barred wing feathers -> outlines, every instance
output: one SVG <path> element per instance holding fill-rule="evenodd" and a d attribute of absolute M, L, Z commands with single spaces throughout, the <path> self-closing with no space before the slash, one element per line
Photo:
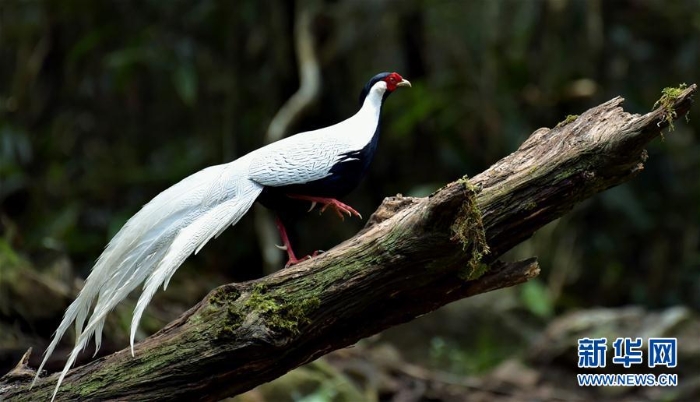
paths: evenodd
<path fill-rule="evenodd" d="M 340 161 L 343 153 L 354 150 L 353 146 L 337 136 L 337 125 L 324 129 L 302 133 L 286 138 L 266 146 L 251 154 L 253 158 L 250 165 L 248 174 L 251 179 L 265 186 L 278 187 L 296 184 L 302 184 L 320 180 L 328 176 L 333 166 Z"/>

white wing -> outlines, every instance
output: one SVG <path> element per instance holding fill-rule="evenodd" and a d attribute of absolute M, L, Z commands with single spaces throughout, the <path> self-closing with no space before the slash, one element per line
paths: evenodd
<path fill-rule="evenodd" d="M 337 140 L 337 136 L 329 134 L 325 129 L 298 134 L 273 143 L 250 154 L 252 160 L 248 172 L 250 179 L 264 186 L 276 187 L 294 184 L 302 184 L 322 179 L 328 176 L 331 169 L 339 160 L 341 154 L 351 150 L 347 144 Z"/>

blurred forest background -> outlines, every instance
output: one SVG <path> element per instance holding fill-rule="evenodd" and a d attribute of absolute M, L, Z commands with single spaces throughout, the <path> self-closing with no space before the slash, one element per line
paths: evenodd
<path fill-rule="evenodd" d="M 700 1 L 629 0 L 297 1 L 152 0 L 148 1 L 0 1 L 0 376 L 13 367 L 29 346 L 35 348 L 31 362 L 35 365 L 62 315 L 106 243 L 141 206 L 165 188 L 205 166 L 227 162 L 265 144 L 272 119 L 299 87 L 300 63 L 310 50 L 317 63 L 320 88 L 306 112 L 283 128 L 286 135 L 328 125 L 354 114 L 361 86 L 378 71 L 398 71 L 414 85 L 392 96 L 385 105 L 379 150 L 368 177 L 346 201 L 367 217 L 387 195 L 424 195 L 465 174 L 473 176 L 518 147 L 537 127 L 550 126 L 618 95 L 625 97 L 627 111 L 648 113 L 664 87 L 698 82 L 700 67 Z M 543 269 L 540 278 L 524 285 L 465 300 L 328 356 L 240 397 L 238 401 L 425 400 L 700 400 L 700 116 L 697 107 L 663 139 L 651 143 L 645 170 L 633 181 L 588 200 L 510 252 L 509 258 L 538 256 Z M 183 265 L 166 291 L 157 295 L 141 325 L 140 338 L 154 332 L 220 284 L 256 278 L 283 264 L 283 252 L 268 252 L 277 237 L 266 225 L 265 213 L 257 209 Z M 577 389 L 576 340 L 585 336 L 679 336 L 680 388 Z M 299 254 L 332 247 L 360 230 L 364 221 L 311 214 L 293 230 Z M 101 355 L 124 348 L 133 301 L 122 304 L 109 319 Z M 72 341 L 68 335 L 47 369 L 58 370 Z"/>

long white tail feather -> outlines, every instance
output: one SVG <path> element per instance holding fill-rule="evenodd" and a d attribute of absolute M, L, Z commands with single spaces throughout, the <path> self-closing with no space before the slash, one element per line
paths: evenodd
<path fill-rule="evenodd" d="M 165 289 L 175 271 L 188 256 L 192 254 L 193 250 L 199 251 L 201 247 L 217 234 L 230 225 L 237 223 L 254 202 L 260 192 L 256 192 L 255 197 L 248 197 L 240 195 L 229 201 L 216 206 L 199 219 L 180 231 L 170 247 L 168 252 L 147 280 L 134 312 L 131 325 L 130 343 L 132 356 L 134 355 L 134 340 L 140 319 L 151 299 L 162 283 Z"/>
<path fill-rule="evenodd" d="M 335 125 L 285 138 L 250 153 L 228 164 L 209 167 L 186 178 L 162 192 L 147 204 L 127 222 L 109 243 L 98 259 L 78 296 L 68 308 L 47 349 L 43 360 L 32 383 L 33 387 L 47 361 L 66 332 L 73 322 L 76 330 L 75 344 L 59 377 L 52 397 L 54 401 L 61 384 L 79 354 L 94 336 L 97 353 L 102 343 L 102 334 L 107 314 L 143 282 L 143 290 L 137 302 L 131 324 L 130 339 L 131 353 L 134 354 L 134 342 L 140 319 L 148 304 L 161 284 L 166 288 L 175 271 L 189 255 L 198 253 L 208 241 L 220 235 L 228 226 L 236 224 L 249 209 L 266 186 L 277 187 L 313 182 L 328 177 L 343 155 L 364 149 L 375 138 L 381 106 L 387 90 L 387 82 L 381 76 L 376 76 L 360 110 L 353 116 Z"/>
<path fill-rule="evenodd" d="M 228 164 L 209 167 L 186 178 L 159 194 L 130 219 L 114 237 L 96 262 L 79 295 L 67 310 L 47 350 L 33 382 L 33 386 L 48 359 L 71 324 L 75 321 L 76 337 L 75 344 L 60 376 L 52 397 L 53 401 L 64 378 L 80 352 L 85 348 L 94 334 L 97 354 L 102 341 L 102 332 L 107 314 L 145 280 L 143 291 L 137 303 L 131 325 L 130 343 L 133 356 L 134 339 L 140 319 L 146 307 L 161 284 L 166 287 L 174 273 L 186 258 L 194 252 L 199 252 L 208 241 L 222 233 L 228 226 L 236 224 L 250 208 L 264 187 L 250 179 L 248 175 L 250 157 L 246 156 Z M 90 311 L 89 321 L 84 325 Z"/>

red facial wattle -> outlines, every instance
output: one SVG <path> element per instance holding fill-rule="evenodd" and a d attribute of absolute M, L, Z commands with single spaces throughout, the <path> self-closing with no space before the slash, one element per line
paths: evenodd
<path fill-rule="evenodd" d="M 406 80 L 400 75 L 394 72 L 385 77 L 384 81 L 386 82 L 387 86 L 387 90 L 390 92 L 394 91 L 397 87 L 402 86 L 410 86 L 410 82 Z"/>

